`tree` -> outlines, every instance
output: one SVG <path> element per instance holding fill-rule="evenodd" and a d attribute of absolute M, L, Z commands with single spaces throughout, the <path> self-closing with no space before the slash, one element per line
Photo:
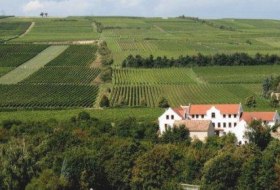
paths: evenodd
<path fill-rule="evenodd" d="M 254 96 L 251 96 L 246 98 L 246 102 L 245 105 L 250 108 L 255 108 L 257 103 L 256 100 Z"/>
<path fill-rule="evenodd" d="M 53 170 L 47 169 L 42 172 L 38 178 L 33 178 L 29 184 L 27 185 L 25 189 L 28 190 L 40 189 L 41 190 L 62 190 L 67 188 L 68 183 L 66 179 L 62 176 L 56 175 Z"/>
<path fill-rule="evenodd" d="M 274 93 L 271 98 L 270 103 L 271 107 L 276 108 L 279 106 L 279 100 L 278 100 L 276 95 Z"/>
<path fill-rule="evenodd" d="M 270 92 L 271 86 L 271 80 L 268 78 L 266 78 L 263 82 L 263 86 L 262 84 L 263 90 L 263 97 L 267 97 L 269 90 Z"/>
<path fill-rule="evenodd" d="M 100 104 L 100 107 L 109 107 L 110 106 L 110 102 L 108 97 L 105 95 L 102 96 L 99 106 Z"/>
<path fill-rule="evenodd" d="M 78 120 L 86 121 L 90 120 L 91 116 L 90 118 L 90 114 L 84 111 L 82 113 L 81 111 L 78 115 Z"/>
<path fill-rule="evenodd" d="M 163 108 L 168 108 L 169 106 L 168 100 L 164 97 L 161 97 L 158 102 L 158 107 Z"/>
<path fill-rule="evenodd" d="M 43 19 L 44 16 L 44 13 L 42 12 L 41 11 L 40 15 Z"/>
<path fill-rule="evenodd" d="M 270 133 L 271 131 L 270 127 L 263 124 L 264 123 L 260 120 L 253 120 L 248 127 L 248 130 L 245 134 L 247 138 L 248 138 L 250 142 L 255 144 L 262 150 L 264 150 L 267 146 L 271 140 L 272 138 Z"/>
<path fill-rule="evenodd" d="M 231 154 L 226 152 L 223 153 L 211 159 L 207 162 L 206 163 L 203 169 L 202 185 L 202 189 L 213 190 L 223 189 L 232 190 L 236 189 L 237 185 L 238 177 L 240 176 L 241 170 L 240 168 L 242 163 Z"/>
<path fill-rule="evenodd" d="M 189 131 L 183 124 L 182 126 L 176 127 L 172 128 L 174 129 L 169 129 L 163 134 L 161 138 L 161 142 L 168 143 L 174 143 L 187 142 L 189 145 L 191 138 L 190 140 Z"/>
<path fill-rule="evenodd" d="M 46 16 L 44 17 L 48 17 L 48 13 L 43 14 Z"/>
<path fill-rule="evenodd" d="M 132 184 L 133 189 L 161 189 L 171 181 L 175 179 L 180 173 L 180 169 L 177 164 L 182 160 L 182 156 L 174 145 L 156 145 L 155 147 L 138 157 L 136 161 L 133 169 Z"/>

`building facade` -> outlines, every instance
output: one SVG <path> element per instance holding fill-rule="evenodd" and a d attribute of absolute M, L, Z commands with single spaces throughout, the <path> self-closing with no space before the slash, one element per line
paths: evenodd
<path fill-rule="evenodd" d="M 248 126 L 252 120 L 261 120 L 267 125 L 271 127 L 280 122 L 280 118 L 278 112 L 244 112 L 241 104 L 220 104 L 210 105 L 196 105 L 182 106 L 178 108 L 170 108 L 165 111 L 159 118 L 160 135 L 162 134 L 169 128 L 173 129 L 175 122 L 187 120 L 188 121 L 204 121 L 208 120 L 212 122 L 216 135 L 221 136 L 231 133 L 235 134 L 236 137 L 239 144 L 243 144 L 249 142 L 245 135 Z"/>

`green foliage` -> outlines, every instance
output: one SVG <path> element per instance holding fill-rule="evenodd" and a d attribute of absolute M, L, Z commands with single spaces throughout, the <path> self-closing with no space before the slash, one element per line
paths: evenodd
<path fill-rule="evenodd" d="M 103 82 L 108 82 L 112 81 L 112 68 L 110 67 L 106 67 L 108 68 L 103 68 L 101 71 L 100 77 Z"/>
<path fill-rule="evenodd" d="M 28 29 L 31 24 L 30 22 L 1 22 L 0 29 L 0 42 L 3 41 L 7 41 L 18 37 L 22 34 Z"/>
<path fill-rule="evenodd" d="M 138 158 L 135 163 L 135 167 L 133 169 L 132 184 L 133 188 L 138 189 L 161 189 L 177 175 L 179 174 L 179 168 L 176 166 L 182 158 L 182 156 L 174 146 L 170 145 L 157 145 L 152 149 L 148 151 L 139 157 Z"/>
<path fill-rule="evenodd" d="M 110 102 L 108 97 L 105 95 L 103 95 L 100 101 L 99 106 L 104 108 L 105 107 L 109 107 L 110 106 Z"/>
<path fill-rule="evenodd" d="M 161 142 L 168 143 L 181 143 L 183 142 L 187 144 L 190 144 L 191 138 L 190 140 L 189 131 L 185 126 L 178 126 L 180 127 L 175 127 L 172 129 L 167 130 L 162 136 L 161 138 Z"/>
<path fill-rule="evenodd" d="M 166 108 L 170 107 L 168 100 L 164 97 L 161 97 L 158 102 L 158 107 L 162 108 Z"/>
<path fill-rule="evenodd" d="M 230 189 L 236 189 L 237 185 L 238 177 L 240 176 L 241 172 L 240 165 L 241 167 L 241 162 L 237 159 L 231 154 L 227 153 L 223 153 L 219 155 L 208 161 L 205 165 L 203 170 L 202 185 L 202 189 Z"/>
<path fill-rule="evenodd" d="M 37 178 L 33 178 L 29 184 L 27 185 L 25 189 L 28 190 L 40 189 L 41 190 L 62 190 L 67 189 L 68 182 L 67 181 L 64 177 L 61 176 L 61 177 L 54 173 L 54 171 L 53 171 L 49 169 L 42 171 L 39 177 Z"/>
<path fill-rule="evenodd" d="M 279 100 L 278 100 L 276 95 L 274 94 L 271 98 L 270 103 L 271 107 L 275 108 L 279 107 Z"/>
<path fill-rule="evenodd" d="M 270 132 L 271 134 L 271 130 L 269 126 L 264 125 L 262 121 L 260 120 L 253 120 L 248 127 L 249 131 L 246 132 L 246 135 L 249 140 L 251 143 L 255 143 L 261 150 L 264 150 L 267 146 L 271 140 L 272 138 Z"/>
<path fill-rule="evenodd" d="M 257 104 L 256 99 L 254 96 L 249 96 L 251 97 L 247 97 L 246 100 L 245 105 L 249 108 L 255 108 Z"/>

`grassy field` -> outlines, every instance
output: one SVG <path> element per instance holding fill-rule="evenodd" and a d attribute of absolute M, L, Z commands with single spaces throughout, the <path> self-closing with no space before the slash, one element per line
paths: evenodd
<path fill-rule="evenodd" d="M 107 109 L 102 110 L 100 109 L 72 109 L 62 110 L 30 111 L 23 110 L 23 111 L 4 112 L 0 112 L 0 123 L 5 120 L 12 119 L 20 120 L 25 121 L 45 121 L 51 119 L 55 119 L 61 121 L 69 120 L 72 116 L 76 116 L 79 112 L 85 111 L 91 114 L 91 116 L 99 119 L 103 121 L 109 121 L 113 122 L 115 121 L 119 121 L 125 118 L 131 117 L 135 117 L 139 121 L 157 121 L 158 116 L 162 114 L 164 111 L 163 109 L 155 108 L 125 108 L 121 109 Z"/>
<path fill-rule="evenodd" d="M 0 80 L 0 84 L 16 84 L 27 78 L 34 73 L 39 70 L 43 67 L 49 62 L 54 59 L 69 47 L 67 46 L 51 46 L 41 52 L 33 58 L 25 63 L 16 68 L 7 74 L 1 77 Z"/>

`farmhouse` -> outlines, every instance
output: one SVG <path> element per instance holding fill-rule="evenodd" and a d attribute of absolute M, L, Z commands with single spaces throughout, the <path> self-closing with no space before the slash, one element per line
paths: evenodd
<path fill-rule="evenodd" d="M 159 122 L 160 130 L 160 134 L 163 134 L 168 128 L 172 128 L 178 126 L 178 124 L 184 124 L 190 131 L 190 136 L 197 136 L 200 140 L 213 135 L 209 126 L 207 134 L 205 129 L 203 134 L 191 134 L 196 130 L 200 130 L 201 126 L 195 123 L 198 122 L 207 121 L 211 121 L 216 135 L 221 136 L 229 133 L 233 133 L 237 138 L 239 144 L 243 144 L 248 142 L 245 136 L 245 133 L 250 122 L 254 120 L 261 120 L 267 125 L 271 127 L 280 122 L 280 118 L 278 112 L 244 112 L 241 104 L 220 104 L 212 105 L 208 104 L 202 105 L 190 105 L 186 106 L 181 106 L 178 108 L 169 108 L 158 118 Z"/>

